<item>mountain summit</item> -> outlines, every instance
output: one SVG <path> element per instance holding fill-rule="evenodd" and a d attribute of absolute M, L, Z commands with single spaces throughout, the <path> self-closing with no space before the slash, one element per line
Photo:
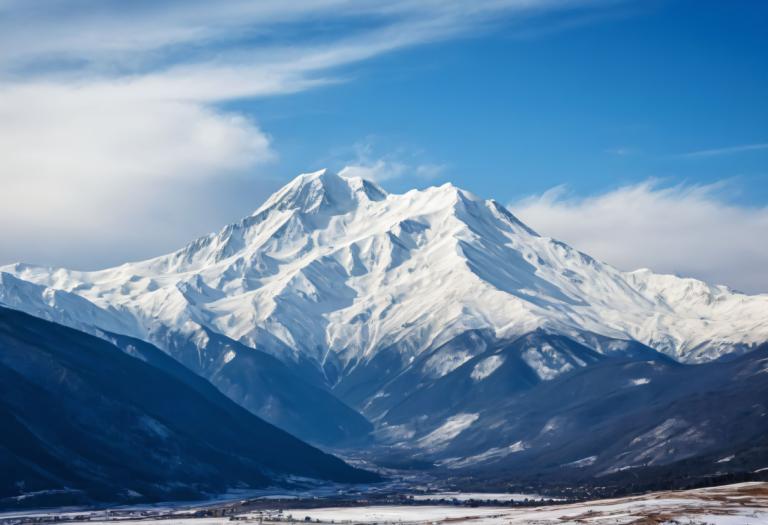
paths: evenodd
<path fill-rule="evenodd" d="M 362 201 L 379 201 L 386 198 L 386 192 L 376 184 L 358 177 L 342 177 L 325 169 L 314 172 L 300 175 L 269 198 L 253 215 L 258 215 L 274 209 L 286 210 L 295 209 L 305 214 L 325 212 L 332 214 L 344 213 L 355 207 Z"/>

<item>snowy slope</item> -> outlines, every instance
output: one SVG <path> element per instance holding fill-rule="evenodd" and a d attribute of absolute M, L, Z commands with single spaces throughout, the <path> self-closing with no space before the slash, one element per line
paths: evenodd
<path fill-rule="evenodd" d="M 416 358 L 470 331 L 484 331 L 490 338 L 509 339 L 539 329 L 568 336 L 602 353 L 612 349 L 601 345 L 601 337 L 642 342 L 682 362 L 703 362 L 731 353 L 741 353 L 768 339 L 768 295 L 750 296 L 689 279 L 654 274 L 646 270 L 624 273 L 556 240 L 539 236 L 494 200 L 484 200 L 449 184 L 399 195 L 388 194 L 372 182 L 322 171 L 299 176 L 272 196 L 255 213 L 168 255 L 91 273 L 18 264 L 0 268 L 0 302 L 81 329 L 95 327 L 144 339 L 172 353 L 179 337 L 205 348 L 210 331 L 268 352 L 289 363 L 316 367 L 333 387 L 374 360 L 397 354 L 392 362 L 405 369 Z M 483 350 L 479 348 L 434 354 L 431 374 L 440 378 Z M 193 359 L 221 360 L 225 356 L 200 354 Z M 476 375 L 488 375 L 494 363 L 486 363 Z"/>
<path fill-rule="evenodd" d="M 768 448 L 768 344 L 730 360 L 685 366 L 663 357 L 650 360 L 629 360 L 604 356 L 591 365 L 513 391 L 516 374 L 508 374 L 469 390 L 461 384 L 467 380 L 470 362 L 388 412 L 385 420 L 402 432 L 412 432 L 410 440 L 389 440 L 407 459 L 433 459 L 446 468 L 506 472 L 517 476 L 550 477 L 561 480 L 595 477 L 608 484 L 608 475 L 616 482 L 638 482 L 638 475 L 657 482 L 669 475 L 682 477 L 732 471 L 750 472 L 765 466 Z M 473 415 L 471 423 L 440 448 L 412 447 L 445 425 L 440 409 L 445 410 L 447 400 L 453 402 L 449 414 Z M 420 410 L 416 403 L 428 401 L 430 410 Z M 506 372 L 501 367 L 491 377 Z M 508 361 L 515 355 L 506 352 Z"/>

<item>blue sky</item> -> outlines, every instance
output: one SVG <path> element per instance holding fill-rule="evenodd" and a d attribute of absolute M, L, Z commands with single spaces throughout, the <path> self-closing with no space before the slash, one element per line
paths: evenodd
<path fill-rule="evenodd" d="M 708 183 L 734 178 L 734 199 L 759 205 L 768 202 L 768 6 L 763 2 L 651 1 L 636 5 L 629 3 L 595 17 L 583 16 L 580 24 L 522 34 L 517 26 L 505 27 L 480 35 L 404 50 L 344 69 L 341 73 L 351 81 L 286 97 L 234 103 L 230 107 L 253 113 L 270 133 L 284 158 L 281 168 L 285 176 L 309 167 L 323 167 L 331 160 L 343 163 L 349 145 L 364 141 L 382 156 L 396 150 L 413 161 L 444 165 L 438 181 L 449 180 L 476 193 L 507 201 L 566 182 L 576 192 L 591 193 L 655 176 L 673 182 Z M 405 177 L 385 184 L 397 190 L 432 183 Z M 737 150 L 744 145 L 762 145 L 762 149 Z M 689 154 L 722 149 L 718 154 Z"/>
<path fill-rule="evenodd" d="M 326 167 L 376 178 L 386 189 L 397 192 L 447 181 L 505 203 L 541 233 L 561 238 L 626 270 L 643 266 L 724 283 L 751 291 L 767 291 L 768 219 L 768 3 L 760 1 L 658 0 L 557 0 L 395 1 L 305 0 L 251 2 L 50 0 L 42 2 L 0 1 L 0 150 L 0 176 L 5 190 L 0 198 L 0 239 L 0 265 L 18 260 L 90 269 L 167 252 L 256 208 L 269 193 L 300 172 Z"/>

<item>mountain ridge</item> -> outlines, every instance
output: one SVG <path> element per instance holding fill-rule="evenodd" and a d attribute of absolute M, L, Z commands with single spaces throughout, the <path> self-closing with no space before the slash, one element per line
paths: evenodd
<path fill-rule="evenodd" d="M 180 301 L 178 307 L 191 306 L 187 312 L 162 312 L 171 324 L 181 315 L 242 342 L 255 343 L 268 338 L 260 328 L 275 328 L 262 317 L 249 319 L 253 326 L 240 327 L 239 331 L 201 315 L 189 315 L 201 300 L 225 307 L 228 298 L 251 302 L 254 310 L 263 305 L 270 314 L 277 308 L 253 292 L 266 287 L 273 296 L 304 286 L 319 296 L 322 283 L 312 282 L 315 267 L 326 264 L 325 272 L 339 271 L 338 281 L 351 281 L 359 273 L 380 270 L 376 276 L 391 280 L 387 272 L 405 261 L 401 259 L 417 249 L 429 230 L 440 230 L 442 244 L 430 248 L 447 248 L 440 256 L 451 259 L 464 279 L 477 278 L 476 284 L 507 294 L 506 303 L 529 303 L 519 312 L 524 316 L 543 302 L 557 301 L 566 306 L 580 306 L 579 287 L 585 276 L 562 264 L 563 276 L 539 278 L 551 263 L 573 261 L 578 270 L 593 267 L 613 274 L 608 282 L 599 283 L 600 293 L 619 292 L 632 306 L 648 308 L 650 314 L 664 315 L 686 306 L 715 306 L 733 296 L 741 302 L 764 301 L 768 304 L 768 295 L 749 296 L 691 279 L 653 274 L 648 269 L 622 273 L 556 240 L 541 237 L 495 201 L 481 199 L 450 184 L 395 196 L 360 178 L 347 179 L 323 170 L 299 176 L 273 195 L 251 215 L 214 233 L 200 238 L 171 254 L 95 272 L 81 272 L 19 264 L 0 267 L 0 271 L 54 290 L 65 290 L 105 308 L 116 305 L 130 306 L 131 294 L 162 295 L 165 302 Z M 650 344 L 639 326 L 617 327 L 611 318 L 592 323 L 593 312 L 588 312 L 577 327 L 612 337 L 622 336 Z M 286 346 L 304 346 L 303 352 L 312 354 L 308 345 L 284 329 L 271 330 Z M 660 348 L 679 360 L 707 358 L 703 356 L 690 356 L 685 353 L 687 341 L 682 339 L 675 348 Z M 321 346 L 335 346 L 335 339 L 348 334 L 332 327 Z M 488 263 L 508 257 L 514 263 L 494 274 Z M 503 322 L 487 322 L 485 328 L 508 331 Z M 764 337 L 768 332 L 765 319 L 757 318 L 756 326 Z M 136 318 L 157 305 L 136 305 Z M 592 292 L 593 309 L 607 298 Z M 549 318 L 539 318 L 532 324 L 552 328 Z M 132 289 L 121 296 L 116 284 Z M 533 239 L 540 243 L 535 250 L 526 249 Z M 332 312 L 318 312 L 328 315 L 348 305 L 336 304 Z M 543 251 L 549 251 L 550 260 L 541 260 Z M 383 219 L 363 221 L 367 214 Z M 275 349 L 278 343 L 268 341 L 265 347 Z M 368 261 L 359 254 L 368 247 Z M 335 299 L 343 304 L 345 297 L 342 292 Z M 426 218 L 442 221 L 432 225 Z M 434 261 L 425 256 L 425 266 Z M 565 320 L 558 320 L 562 332 Z M 359 286 L 352 291 L 361 296 Z M 188 267 L 182 263 L 198 261 Z"/>
<path fill-rule="evenodd" d="M 322 170 L 295 178 L 248 216 L 167 255 L 91 273 L 18 264 L 0 268 L 0 303 L 92 333 L 104 331 L 146 340 L 200 371 L 231 358 L 228 368 L 236 367 L 242 351 L 232 357 L 224 344 L 214 351 L 210 343 L 212 334 L 274 356 L 294 370 L 308 370 L 344 401 L 363 412 L 382 392 L 371 391 L 364 399 L 350 391 L 353 380 L 390 369 L 391 377 L 408 372 L 425 355 L 432 360 L 416 380 L 437 380 L 482 352 L 481 346 L 444 347 L 448 343 L 472 331 L 487 334 L 489 345 L 540 330 L 569 338 L 601 354 L 625 351 L 637 342 L 683 363 L 697 363 L 742 354 L 768 339 L 768 294 L 750 296 L 692 279 L 658 275 L 646 270 L 624 273 L 559 241 L 539 235 L 496 201 L 483 199 L 450 184 L 391 195 L 372 182 Z M 210 381 L 226 381 L 211 371 Z"/>

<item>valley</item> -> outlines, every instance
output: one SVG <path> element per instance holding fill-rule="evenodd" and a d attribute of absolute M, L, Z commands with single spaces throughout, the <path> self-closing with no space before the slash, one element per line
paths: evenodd
<path fill-rule="evenodd" d="M 72 524 L 88 523 L 93 524 L 120 523 L 182 525 L 214 525 L 230 523 L 288 524 L 297 523 L 386 525 L 393 524 L 422 525 L 444 523 L 495 525 L 573 525 L 587 523 L 602 525 L 656 524 L 715 525 L 761 525 L 768 520 L 768 483 L 742 483 L 702 489 L 656 492 L 630 497 L 596 500 L 586 502 L 540 503 L 523 506 L 498 506 L 498 501 L 477 504 L 466 498 L 449 499 L 439 504 L 428 505 L 403 494 L 387 503 L 359 495 L 355 501 L 347 501 L 340 497 L 320 502 L 316 499 L 281 499 L 276 495 L 196 506 L 124 507 L 100 510 L 63 510 L 54 512 L 1 513 L 0 520 L 1 525 L 20 525 L 49 522 L 54 516 L 57 522 Z"/>

